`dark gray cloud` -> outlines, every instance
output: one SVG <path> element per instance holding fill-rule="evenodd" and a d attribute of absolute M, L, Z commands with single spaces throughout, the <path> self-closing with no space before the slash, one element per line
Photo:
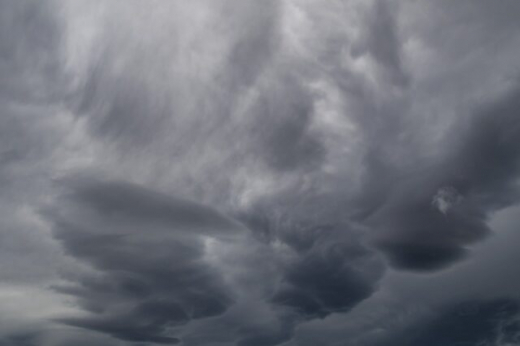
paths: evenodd
<path fill-rule="evenodd" d="M 519 195 L 515 182 L 518 177 L 520 156 L 518 137 L 518 90 L 516 87 L 511 93 L 494 101 L 478 110 L 470 124 L 453 129 L 453 140 L 451 152 L 424 172 L 420 178 L 409 177 L 399 185 L 399 189 L 370 217 L 387 233 L 377 240 L 378 246 L 389 255 L 390 262 L 399 268 L 425 270 L 441 268 L 465 256 L 466 251 L 465 247 L 488 234 L 487 218 L 491 212 L 517 202 Z M 445 190 L 450 188 L 452 196 L 446 196 Z"/>
<path fill-rule="evenodd" d="M 77 344 L 121 346 L 162 344 L 203 345 L 278 345 L 479 344 L 499 345 L 517 342 L 518 285 L 514 245 L 520 174 L 520 87 L 518 1 L 506 0 L 491 5 L 484 1 L 313 1 L 199 0 L 176 2 L 127 0 L 29 1 L 0 0 L 0 263 L 0 301 L 0 344 L 55 346 Z"/>
<path fill-rule="evenodd" d="M 313 110 L 310 101 L 310 95 L 299 87 L 294 81 L 290 80 L 282 84 L 283 90 L 266 90 L 263 97 L 258 100 L 253 112 L 258 115 L 258 120 L 252 125 L 259 134 L 259 144 L 262 151 L 261 155 L 268 165 L 276 170 L 286 171 L 301 168 L 313 168 L 322 163 L 325 150 L 317 135 L 312 133 L 309 128 Z M 289 93 L 285 90 L 289 89 Z"/>
<path fill-rule="evenodd" d="M 47 101 L 62 95 L 58 92 L 63 90 L 62 82 L 55 51 L 59 50 L 60 27 L 46 1 L 36 3 L 31 1 L 7 1 L 0 2 L 1 13 L 0 22 L 2 33 L 0 39 L 0 74 L 3 78 L 0 84 L 1 102 L 21 102 L 22 104 Z"/>
<path fill-rule="evenodd" d="M 0 340 L 0 345 L 4 346 L 30 346 L 35 345 L 34 339 L 34 335 L 32 334 L 29 334 L 25 335 L 15 335 L 5 338 L 5 340 Z"/>
<path fill-rule="evenodd" d="M 233 331 L 238 344 L 275 345 L 290 338 L 294 327 L 299 321 L 326 316 L 335 312 L 347 311 L 373 293 L 381 269 L 373 253 L 361 245 L 342 228 L 318 226 L 304 230 L 291 222 L 290 228 L 275 236 L 292 248 L 290 258 L 279 257 L 281 281 L 279 288 L 267 287 L 264 304 L 272 305 L 273 326 L 267 328 L 237 321 L 232 317 L 225 317 L 226 311 L 239 302 L 237 297 L 246 294 L 246 300 L 257 300 L 257 296 L 242 291 L 244 283 L 227 284 L 218 268 L 208 261 L 207 240 L 233 242 L 254 235 L 249 242 L 265 243 L 265 238 L 258 238 L 243 225 L 203 205 L 174 198 L 130 183 L 102 181 L 78 177 L 60 183 L 65 192 L 43 211 L 51 223 L 56 237 L 62 244 L 67 254 L 90 265 L 97 273 L 65 277 L 72 282 L 54 287 L 57 292 L 74 297 L 87 316 L 58 318 L 57 322 L 109 334 L 121 340 L 160 343 L 176 343 L 183 339 L 168 333 L 194 320 L 208 318 L 229 318 L 240 327 Z M 251 271 L 241 281 L 266 280 L 261 270 L 247 266 L 244 270 Z M 267 256 L 267 250 L 258 254 L 239 254 L 237 260 L 247 264 L 255 256 Z M 235 246 L 248 246 L 253 249 L 252 243 L 239 243 Z M 250 222 L 254 233 L 261 230 Z M 293 237 L 307 237 L 307 242 Z"/>
<path fill-rule="evenodd" d="M 186 324 L 191 320 L 223 314 L 233 301 L 232 294 L 219 276 L 203 259 L 204 254 L 203 241 L 199 237 L 205 234 L 245 231 L 210 208 L 173 198 L 127 183 L 86 181 L 77 179 L 70 182 L 72 191 L 45 213 L 52 223 L 58 240 L 63 244 L 66 253 L 89 264 L 99 273 L 79 277 L 75 283 L 55 287 L 58 292 L 74 296 L 82 308 L 90 313 L 86 317 L 63 317 L 59 321 L 66 324 L 109 334 L 122 340 L 170 344 L 179 342 L 178 338 L 168 334 L 169 329 Z"/>
<path fill-rule="evenodd" d="M 333 312 L 347 311 L 372 294 L 376 288 L 376 284 L 378 275 L 373 273 L 366 274 L 371 270 L 377 273 L 377 265 L 373 253 L 359 244 L 342 238 L 340 232 L 345 232 L 344 228 L 336 231 L 333 227 L 317 227 L 317 232 L 313 234 L 314 238 L 308 247 L 301 247 L 301 242 L 295 243 L 300 249 L 296 261 L 290 264 L 284 276 L 282 286 L 273 298 L 276 303 L 290 307 L 306 318 L 324 317 Z M 370 262 L 374 262 L 375 268 L 370 268 Z M 306 232 L 300 229 L 300 233 Z M 365 272 L 361 272 L 362 268 Z"/>
<path fill-rule="evenodd" d="M 398 334 L 373 345 L 444 345 L 448 346 L 463 345 L 513 345 L 519 342 L 520 333 L 519 306 L 518 302 L 512 299 L 503 298 L 487 301 L 466 301 L 454 303 L 444 307 L 432 317 L 419 321 Z"/>
<path fill-rule="evenodd" d="M 89 208 L 104 217 L 115 215 L 122 218 L 132 220 L 136 223 L 161 224 L 170 229 L 182 232 L 196 232 L 213 235 L 218 237 L 246 231 L 240 224 L 220 214 L 211 208 L 188 201 L 176 198 L 125 182 L 103 182 L 79 178 L 79 182 L 73 179 L 70 184 L 74 186 L 71 193 L 66 193 L 63 197 L 63 203 L 68 206 L 75 203 L 82 207 Z"/>
<path fill-rule="evenodd" d="M 368 55 L 376 61 L 381 66 L 391 83 L 400 86 L 406 86 L 408 77 L 402 62 L 402 49 L 396 19 L 397 9 L 390 2 L 376 1 L 367 17 L 367 29 L 363 33 L 364 37 L 353 47 L 352 54 L 356 56 L 364 54 Z"/>

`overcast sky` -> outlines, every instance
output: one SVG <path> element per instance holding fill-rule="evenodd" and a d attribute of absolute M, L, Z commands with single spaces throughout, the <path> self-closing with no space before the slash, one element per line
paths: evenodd
<path fill-rule="evenodd" d="M 520 3 L 516 0 L 63 0 L 0 0 L 0 346 L 275 346 L 520 346 Z"/>

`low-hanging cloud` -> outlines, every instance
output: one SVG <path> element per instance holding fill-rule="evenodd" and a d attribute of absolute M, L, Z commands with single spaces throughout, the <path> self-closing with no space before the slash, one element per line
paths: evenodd
<path fill-rule="evenodd" d="M 98 273 L 81 276 L 76 283 L 56 287 L 56 291 L 77 297 L 79 303 L 90 315 L 82 317 L 64 317 L 59 320 L 66 324 L 107 333 L 123 340 L 175 344 L 179 339 L 167 335 L 168 328 L 185 324 L 192 319 L 214 316 L 224 313 L 233 300 L 230 289 L 226 287 L 219 276 L 203 261 L 204 245 L 200 236 L 214 232 L 242 232 L 238 226 L 209 208 L 167 197 L 133 185 L 113 182 L 76 182 L 71 194 L 67 195 L 62 202 L 46 212 L 54 227 L 56 236 L 64 246 L 66 253 L 91 265 Z"/>
<path fill-rule="evenodd" d="M 0 345 L 102 344 L 112 346 L 168 344 L 193 345 L 347 345 L 463 343 L 512 344 L 518 311 L 517 280 L 501 281 L 494 294 L 489 288 L 464 287 L 462 278 L 498 277 L 496 257 L 506 264 L 506 241 L 492 242 L 501 231 L 494 221 L 499 213 L 519 203 L 520 150 L 518 1 L 506 0 L 490 5 L 484 1 L 401 1 L 229 0 L 159 1 L 58 0 L 28 1 L 0 1 L 0 260 L 6 264 L 0 268 Z M 461 304 L 477 311 L 470 316 L 457 314 Z"/>

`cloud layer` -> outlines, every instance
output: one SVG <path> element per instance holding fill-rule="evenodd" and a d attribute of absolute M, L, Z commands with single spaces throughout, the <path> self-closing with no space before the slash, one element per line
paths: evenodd
<path fill-rule="evenodd" d="M 517 256 L 513 245 L 517 239 L 520 165 L 519 2 L 507 0 L 491 5 L 485 1 L 362 1 L 268 0 L 122 1 L 0 0 L 0 262 L 0 346 L 37 345 L 285 345 L 511 345 L 519 341 L 518 311 L 520 284 L 515 278 Z"/>

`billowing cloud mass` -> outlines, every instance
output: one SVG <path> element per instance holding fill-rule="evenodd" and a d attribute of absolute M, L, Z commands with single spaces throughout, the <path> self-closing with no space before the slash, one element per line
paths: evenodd
<path fill-rule="evenodd" d="M 520 239 L 520 2 L 515 0 L 487 1 L 367 0 L 171 0 L 0 0 L 0 335 L 0 346 L 66 346 L 70 345 L 139 346 L 166 345 L 201 346 L 380 346 L 384 345 L 503 346 L 520 344 L 520 275 L 516 245 Z"/>

